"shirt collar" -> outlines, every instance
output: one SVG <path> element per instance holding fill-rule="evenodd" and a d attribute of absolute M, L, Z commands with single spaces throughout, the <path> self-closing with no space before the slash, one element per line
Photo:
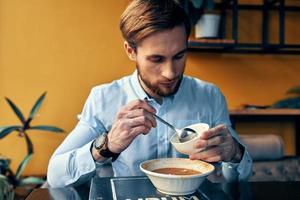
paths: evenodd
<path fill-rule="evenodd" d="M 138 75 L 137 70 L 135 70 L 130 79 L 130 81 L 132 85 L 132 87 L 134 91 L 139 99 L 145 99 L 149 98 L 148 96 L 142 87 L 138 79 Z"/>
<path fill-rule="evenodd" d="M 179 87 L 176 93 L 175 94 L 170 96 L 170 97 L 172 101 L 178 96 L 180 96 L 180 93 L 184 92 L 185 88 L 184 90 L 185 85 L 185 81 L 186 77 L 187 76 L 183 75 L 180 86 Z"/>

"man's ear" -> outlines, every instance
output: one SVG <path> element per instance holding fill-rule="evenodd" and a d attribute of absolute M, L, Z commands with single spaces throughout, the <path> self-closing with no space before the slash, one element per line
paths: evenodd
<path fill-rule="evenodd" d="M 126 53 L 130 60 L 136 61 L 136 50 L 130 46 L 128 42 L 126 41 L 124 41 L 124 48 Z"/>

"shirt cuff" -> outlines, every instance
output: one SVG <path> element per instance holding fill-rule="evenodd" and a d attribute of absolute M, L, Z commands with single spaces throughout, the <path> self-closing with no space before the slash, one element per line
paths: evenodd
<path fill-rule="evenodd" d="M 90 148 L 92 144 L 93 141 L 90 141 L 90 142 L 86 144 L 82 147 L 78 149 L 73 153 L 75 153 L 74 158 L 74 168 L 70 166 L 70 169 L 69 169 L 71 173 L 73 172 L 72 176 L 73 178 L 69 180 L 65 183 L 70 184 L 71 184 L 75 182 L 81 177 L 94 171 L 95 171 L 96 167 L 94 160 L 91 153 Z"/>
<path fill-rule="evenodd" d="M 222 165 L 222 169 L 223 175 L 226 180 L 230 182 L 241 181 L 247 181 L 247 179 L 251 176 L 252 172 L 252 160 L 250 155 L 245 147 L 243 148 L 245 148 L 243 156 L 240 162 L 239 163 L 223 162 Z"/>

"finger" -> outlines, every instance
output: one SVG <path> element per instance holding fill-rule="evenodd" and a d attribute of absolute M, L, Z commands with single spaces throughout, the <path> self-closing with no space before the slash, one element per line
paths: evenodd
<path fill-rule="evenodd" d="M 144 125 L 146 124 L 141 124 L 137 125 L 131 120 L 133 119 L 121 119 L 117 121 L 116 122 L 113 126 L 110 132 L 117 132 L 119 133 L 117 137 L 120 137 L 120 134 L 123 139 L 126 139 L 133 140 L 129 138 L 132 138 L 141 133 L 147 134 L 150 130 L 153 127 Z"/>
<path fill-rule="evenodd" d="M 129 119 L 118 119 L 120 120 L 116 120 L 116 122 L 115 122 L 113 127 L 114 131 L 116 129 L 125 130 L 129 130 L 132 126 L 130 124 Z"/>
<path fill-rule="evenodd" d="M 222 143 L 226 141 L 226 135 L 219 135 L 214 137 L 213 137 L 206 140 L 200 139 L 194 143 L 194 148 L 206 148 L 212 146 L 217 146 L 222 144 Z"/>
<path fill-rule="evenodd" d="M 138 116 L 140 117 L 131 118 L 133 119 L 128 119 L 129 123 L 131 127 L 142 126 L 147 126 L 150 130 L 153 127 L 152 122 L 145 116 Z"/>
<path fill-rule="evenodd" d="M 146 113 L 143 109 L 144 113 L 144 114 L 148 119 L 149 120 L 151 121 L 152 127 L 156 127 L 157 125 L 156 118 L 155 120 L 154 116 L 146 111 Z"/>
<path fill-rule="evenodd" d="M 200 139 L 196 141 L 195 142 L 193 145 L 194 148 L 199 149 L 206 148 L 208 145 L 208 140 Z"/>
<path fill-rule="evenodd" d="M 227 130 L 226 126 L 224 124 L 220 124 L 222 125 L 219 125 L 204 132 L 203 133 L 201 136 L 202 139 L 207 139 L 221 134 Z"/>
<path fill-rule="evenodd" d="M 147 101 L 142 101 L 141 104 L 141 108 L 142 108 L 149 112 L 153 114 L 156 114 L 156 109 L 150 105 Z"/>
<path fill-rule="evenodd" d="M 218 156 L 215 156 L 203 159 L 204 161 L 209 162 L 218 162 L 222 160 L 221 157 L 221 155 L 216 155 Z"/>
<path fill-rule="evenodd" d="M 149 121 L 150 119 L 152 126 L 152 127 L 156 127 L 157 123 L 156 125 L 156 121 L 153 115 L 147 111 L 143 109 L 135 109 L 137 110 L 127 111 L 125 116 L 124 114 L 125 119 L 126 118 L 134 118 L 142 116 L 146 116 Z"/>
<path fill-rule="evenodd" d="M 140 119 L 136 120 L 137 118 L 132 119 L 124 118 L 125 119 L 121 119 L 117 120 L 114 127 L 116 128 L 113 129 L 117 129 L 116 127 L 118 127 L 118 129 L 123 131 L 128 133 L 124 134 L 130 137 L 131 128 L 132 129 L 138 126 L 144 126 L 149 128 L 150 130 L 151 128 L 151 124 L 149 121 L 148 124 L 145 122 L 141 122 L 144 120 Z M 142 118 L 144 117 L 139 117 Z"/>
<path fill-rule="evenodd" d="M 221 156 L 221 153 L 220 148 L 216 147 L 213 147 L 209 148 L 194 154 L 189 155 L 190 159 L 196 160 L 194 159 L 200 160 L 198 159 L 205 160 L 211 158 L 209 157 Z"/>
<path fill-rule="evenodd" d="M 130 132 L 130 136 L 131 134 L 134 138 L 141 134 L 145 135 L 149 133 L 150 129 L 149 127 L 145 126 L 139 126 L 132 128 Z"/>
<path fill-rule="evenodd" d="M 230 146 L 232 145 L 233 139 L 230 133 L 228 132 L 224 132 L 223 135 L 221 135 L 223 141 L 222 142 L 219 146 L 222 147 Z"/>

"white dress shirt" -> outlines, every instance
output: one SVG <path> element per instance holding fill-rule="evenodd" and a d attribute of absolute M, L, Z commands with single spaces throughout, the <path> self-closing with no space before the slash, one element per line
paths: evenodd
<path fill-rule="evenodd" d="M 52 187 L 60 187 L 75 184 L 79 184 L 91 178 L 94 174 L 96 168 L 102 166 L 95 163 L 90 150 L 92 142 L 99 134 L 109 131 L 117 113 L 121 107 L 136 99 L 147 99 L 150 105 L 156 109 L 158 115 L 179 129 L 192 124 L 199 123 L 207 123 L 210 127 L 214 127 L 220 124 L 225 124 L 229 129 L 234 138 L 239 141 L 237 134 L 231 127 L 226 101 L 219 89 L 214 85 L 192 77 L 184 76 L 180 86 L 176 94 L 172 96 L 163 98 L 162 104 L 158 104 L 154 99 L 148 97 L 139 82 L 136 70 L 132 75 L 120 79 L 108 84 L 104 84 L 93 88 L 86 102 L 76 127 L 66 138 L 54 153 L 49 162 L 47 178 L 49 183 Z M 157 127 L 152 129 L 147 135 L 140 134 L 120 155 L 117 160 L 112 163 L 115 176 L 134 176 L 143 175 L 139 168 L 139 164 L 146 160 L 158 158 L 175 157 L 188 157 L 174 150 L 169 140 L 173 133 L 173 131 L 162 123 L 157 122 Z M 252 160 L 246 148 L 240 163 L 222 163 L 222 169 L 224 177 L 228 180 L 246 180 L 251 175 L 252 167 Z"/>

